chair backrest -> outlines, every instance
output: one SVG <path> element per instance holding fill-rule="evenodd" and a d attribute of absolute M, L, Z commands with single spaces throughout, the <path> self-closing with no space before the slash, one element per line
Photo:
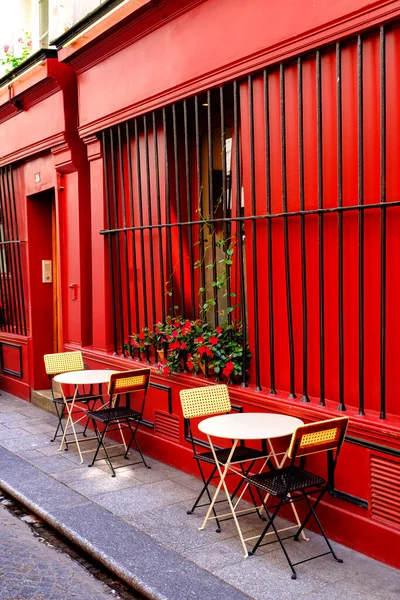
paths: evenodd
<path fill-rule="evenodd" d="M 194 388 L 180 391 L 180 397 L 184 418 L 187 419 L 231 412 L 231 406 L 227 385 L 221 384 L 219 385 L 210 386 L 199 388 Z"/>
<path fill-rule="evenodd" d="M 57 375 L 62 373 L 83 370 L 85 368 L 81 351 L 72 351 L 74 352 L 69 352 L 50 354 L 44 355 L 44 360 L 46 372 L 49 375 Z"/>
<path fill-rule="evenodd" d="M 142 391 L 146 393 L 150 382 L 151 368 L 146 368 L 144 369 L 139 369 L 128 371 L 113 373 L 110 377 L 108 390 L 108 394 L 112 397 L 121 394 Z"/>
<path fill-rule="evenodd" d="M 293 434 L 289 450 L 289 458 L 294 458 L 331 450 L 335 450 L 338 452 L 344 439 L 349 420 L 349 417 L 339 417 L 332 419 L 321 421 L 298 427 Z"/>

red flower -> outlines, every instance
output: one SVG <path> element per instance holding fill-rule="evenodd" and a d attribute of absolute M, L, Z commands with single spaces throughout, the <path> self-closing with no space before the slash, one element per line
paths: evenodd
<path fill-rule="evenodd" d="M 214 355 L 213 351 L 210 348 L 206 347 L 205 348 L 205 354 L 210 357 L 213 357 Z"/>
<path fill-rule="evenodd" d="M 145 334 L 144 332 L 140 332 L 138 336 L 138 337 L 140 340 L 144 340 L 145 338 Z"/>
<path fill-rule="evenodd" d="M 174 321 L 174 325 L 175 327 L 179 327 L 180 326 L 180 322 L 179 319 L 175 319 Z"/>
<path fill-rule="evenodd" d="M 4 45 L 4 53 L 8 53 L 10 47 L 8 46 L 10 45 Z"/>
<path fill-rule="evenodd" d="M 230 362 L 227 362 L 225 367 L 223 370 L 223 374 L 229 376 L 232 372 L 234 368 L 235 365 L 234 364 L 232 361 L 228 361 Z"/>
<path fill-rule="evenodd" d="M 22 38 L 20 38 L 22 37 L 18 38 L 18 42 L 21 43 L 22 42 Z"/>
<path fill-rule="evenodd" d="M 211 337 L 210 336 L 209 341 L 212 344 L 210 345 L 215 345 L 219 342 L 218 337 Z"/>
<path fill-rule="evenodd" d="M 179 332 L 176 330 L 175 329 L 172 333 L 172 337 L 175 338 L 179 336 Z"/>
<path fill-rule="evenodd" d="M 193 361 L 189 360 L 186 363 L 187 369 L 189 370 L 193 370 L 194 366 L 194 365 Z"/>
<path fill-rule="evenodd" d="M 32 42 L 30 39 L 27 43 L 27 47 L 31 47 L 32 46 Z"/>
<path fill-rule="evenodd" d="M 192 328 L 192 324 L 191 324 L 190 320 L 186 320 L 184 324 L 184 327 L 188 330 L 190 330 Z"/>
<path fill-rule="evenodd" d="M 179 348 L 180 346 L 180 342 L 177 340 L 176 340 L 170 344 L 170 349 L 174 350 L 175 349 Z"/>
<path fill-rule="evenodd" d="M 186 348 L 186 343 L 184 342 L 180 345 L 180 349 L 183 350 L 187 349 Z"/>
<path fill-rule="evenodd" d="M 217 334 L 223 333 L 221 332 L 223 331 L 221 327 L 217 326 L 215 331 L 217 332 Z"/>
<path fill-rule="evenodd" d="M 197 343 L 203 343 L 205 340 L 203 336 L 199 336 L 195 341 Z"/>
<path fill-rule="evenodd" d="M 167 374 L 169 374 L 171 369 L 169 369 L 171 368 L 167 365 L 163 367 L 163 374 L 169 375 Z"/>

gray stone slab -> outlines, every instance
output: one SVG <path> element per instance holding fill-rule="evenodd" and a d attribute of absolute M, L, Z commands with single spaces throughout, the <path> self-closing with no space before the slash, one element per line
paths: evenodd
<path fill-rule="evenodd" d="M 47 473 L 57 473 L 66 471 L 70 469 L 70 463 L 64 456 L 65 453 L 60 453 L 53 456 L 44 456 L 30 461 L 34 466 Z"/>
<path fill-rule="evenodd" d="M 94 466 L 90 468 L 83 468 L 77 466 L 77 467 L 61 473 L 53 474 L 56 479 L 65 483 L 76 482 L 95 477 L 104 477 L 106 476 L 105 472 L 98 468 Z"/>
<path fill-rule="evenodd" d="M 80 481 L 70 481 L 68 484 L 70 488 L 75 490 L 84 496 L 95 499 L 98 495 L 135 487 L 143 484 L 134 479 L 129 472 L 119 473 L 117 477 L 113 478 L 108 474 L 102 471 L 103 477 L 96 477 L 86 478 Z M 90 472 L 91 469 L 86 469 Z"/>

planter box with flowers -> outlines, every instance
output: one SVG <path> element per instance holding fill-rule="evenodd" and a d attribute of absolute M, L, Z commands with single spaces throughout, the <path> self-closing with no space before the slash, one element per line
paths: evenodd
<path fill-rule="evenodd" d="M 243 377 L 243 367 L 248 368 L 251 355 L 249 347 L 244 348 L 241 324 L 236 322 L 228 323 L 213 328 L 207 323 L 200 320 L 193 321 L 179 317 L 174 318 L 169 316 L 164 323 L 157 323 L 153 331 L 148 328 L 143 328 L 141 332 L 130 335 L 130 343 L 124 347 L 131 355 L 136 349 L 137 357 L 148 361 L 153 347 L 159 372 L 166 376 L 174 373 L 191 372 L 197 373 L 202 372 L 207 377 L 214 374 L 217 381 L 221 381 L 224 376 L 231 382 Z"/>

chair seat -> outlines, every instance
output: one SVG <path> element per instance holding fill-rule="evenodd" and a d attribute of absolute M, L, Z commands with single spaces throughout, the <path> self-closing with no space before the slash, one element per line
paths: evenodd
<path fill-rule="evenodd" d="M 325 484 L 325 480 L 318 476 L 298 467 L 297 466 L 284 468 L 276 471 L 265 472 L 246 477 L 245 480 L 267 493 L 276 496 L 284 497 L 288 493 L 306 489 L 313 487 L 320 487 Z"/>
<path fill-rule="evenodd" d="M 238 446 L 235 450 L 231 461 L 232 463 L 243 462 L 247 460 L 253 460 L 261 458 L 266 456 L 266 452 L 242 446 Z M 220 463 L 224 464 L 227 462 L 231 449 L 227 448 L 228 449 L 221 449 L 216 451 L 216 455 Z M 213 453 L 211 451 L 203 453 L 196 453 L 195 458 L 210 463 L 215 463 Z"/>
<path fill-rule="evenodd" d="M 94 411 L 89 411 L 86 413 L 88 417 L 94 419 L 103 423 L 109 423 L 114 421 L 125 420 L 136 420 L 140 419 L 140 413 L 134 410 L 127 407 L 116 407 L 109 409 L 105 409 Z"/>

